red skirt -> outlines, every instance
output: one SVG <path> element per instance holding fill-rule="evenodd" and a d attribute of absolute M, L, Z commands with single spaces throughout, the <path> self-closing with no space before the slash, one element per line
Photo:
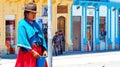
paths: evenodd
<path fill-rule="evenodd" d="M 36 58 L 34 57 L 33 56 L 30 52 L 30 51 L 25 52 L 21 51 L 21 50 L 20 48 L 16 62 L 15 67 L 37 67 L 36 64 Z M 41 55 L 43 54 L 42 51 L 42 47 L 34 47 L 36 46 L 32 47 L 32 49 L 36 51 Z M 46 60 L 45 62 L 45 66 L 43 67 L 48 67 Z"/>

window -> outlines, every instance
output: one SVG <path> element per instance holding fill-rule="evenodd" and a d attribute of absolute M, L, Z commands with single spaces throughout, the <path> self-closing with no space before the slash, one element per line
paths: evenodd
<path fill-rule="evenodd" d="M 43 6 L 42 9 L 42 16 L 48 16 L 48 7 L 47 6 Z"/>

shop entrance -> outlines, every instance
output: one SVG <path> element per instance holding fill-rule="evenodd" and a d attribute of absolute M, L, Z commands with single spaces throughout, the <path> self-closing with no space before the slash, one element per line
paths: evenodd
<path fill-rule="evenodd" d="M 72 31 L 73 35 L 72 34 L 73 37 L 73 50 L 76 51 L 81 50 L 81 16 L 74 16 L 73 19 L 73 33 Z"/>
<path fill-rule="evenodd" d="M 107 18 L 103 17 L 100 17 L 100 50 L 105 50 L 106 48 L 106 36 L 105 23 L 105 19 Z"/>
<path fill-rule="evenodd" d="M 119 34 L 118 32 L 119 38 L 119 49 L 120 47 L 120 16 L 118 21 L 119 25 L 118 28 L 119 28 L 118 30 Z"/>
<path fill-rule="evenodd" d="M 15 52 L 15 20 L 8 20 L 4 21 L 6 22 L 6 37 L 5 44 L 7 48 L 7 53 L 10 54 L 14 54 Z"/>
<path fill-rule="evenodd" d="M 93 16 L 88 16 L 87 19 L 87 34 L 86 32 L 87 38 L 87 42 L 88 50 L 86 51 L 93 51 Z"/>
<path fill-rule="evenodd" d="M 57 25 L 57 31 L 60 31 L 61 30 L 64 36 L 65 39 L 65 26 L 66 20 L 64 16 L 60 16 L 59 18 L 58 16 L 57 22 L 58 20 Z M 65 42 L 63 42 L 64 46 L 63 44 L 63 51 L 65 51 Z"/>

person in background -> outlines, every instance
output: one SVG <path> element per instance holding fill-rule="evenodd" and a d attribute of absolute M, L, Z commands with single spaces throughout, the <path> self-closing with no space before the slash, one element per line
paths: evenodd
<path fill-rule="evenodd" d="M 59 31 L 59 35 L 58 35 L 60 42 L 60 54 L 64 53 L 62 52 L 65 51 L 65 37 L 62 31 L 60 29 Z"/>
<path fill-rule="evenodd" d="M 53 49 L 53 54 L 57 56 L 58 55 L 60 55 L 60 52 L 61 48 L 60 43 L 59 32 L 55 32 L 55 34 L 52 41 Z"/>
<path fill-rule="evenodd" d="M 104 28 L 101 28 L 100 34 L 101 36 L 101 40 L 103 40 L 105 42 L 106 30 L 105 32 Z"/>
<path fill-rule="evenodd" d="M 89 27 L 87 30 L 87 51 L 91 51 L 91 46 L 92 48 L 91 43 L 91 31 Z"/>
<path fill-rule="evenodd" d="M 24 18 L 19 21 L 18 26 L 18 37 L 17 37 L 18 39 L 17 46 L 20 48 L 19 51 L 16 62 L 15 67 L 37 67 L 37 61 L 36 63 L 37 58 L 38 58 L 44 55 L 45 56 L 47 56 L 47 48 L 43 32 L 39 26 L 34 20 L 36 16 L 37 11 L 37 7 L 35 3 L 31 2 L 30 2 L 26 4 L 25 3 L 24 12 Z M 47 64 L 46 60 L 45 63 L 44 67 L 48 67 Z"/>

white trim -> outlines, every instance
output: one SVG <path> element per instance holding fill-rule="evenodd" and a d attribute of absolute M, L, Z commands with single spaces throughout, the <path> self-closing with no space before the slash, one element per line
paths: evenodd
<path fill-rule="evenodd" d="M 15 20 L 15 15 L 6 15 L 5 18 L 5 20 Z"/>

